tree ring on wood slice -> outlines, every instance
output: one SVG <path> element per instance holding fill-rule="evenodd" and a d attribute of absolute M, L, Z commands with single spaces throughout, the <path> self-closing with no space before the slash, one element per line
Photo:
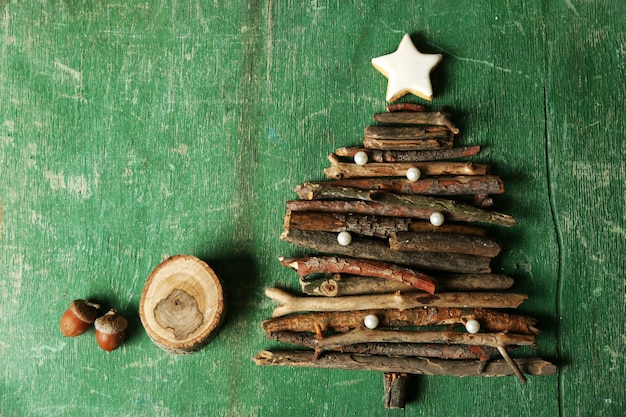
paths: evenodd
<path fill-rule="evenodd" d="M 224 317 L 224 299 L 221 281 L 210 267 L 200 259 L 187 255 L 176 255 L 165 260 L 155 268 L 149 277 L 142 291 L 139 311 L 141 321 L 148 335 L 157 346 L 170 353 L 177 354 L 187 354 L 201 349 L 215 336 Z"/>

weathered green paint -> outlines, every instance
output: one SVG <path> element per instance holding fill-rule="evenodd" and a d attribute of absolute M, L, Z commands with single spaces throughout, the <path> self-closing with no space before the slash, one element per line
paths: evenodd
<path fill-rule="evenodd" d="M 0 0 L 0 200 L 2 216 L 0 242 L 0 415 L 264 416 L 447 415 L 516 416 L 619 416 L 625 408 L 625 219 L 624 110 L 626 75 L 626 13 L 620 2 L 428 1 L 297 2 L 63 1 L 24 2 Z M 282 284 L 297 289 L 294 273 L 282 268 L 275 258 L 300 251 L 279 240 L 285 200 L 295 197 L 291 189 L 303 180 L 321 180 L 329 151 L 358 143 L 373 113 L 383 110 L 386 81 L 368 62 L 371 58 L 394 50 L 406 30 L 421 50 L 445 55 L 441 66 L 433 72 L 434 108 L 448 104 L 462 133 L 460 143 L 488 146 L 476 160 L 491 163 L 506 182 L 506 194 L 496 197 L 496 208 L 517 218 L 518 227 L 495 232 L 504 247 L 495 268 L 518 278 L 515 289 L 531 293 L 521 311 L 541 317 L 544 331 L 538 339 L 539 353 L 560 363 L 560 374 L 519 384 L 516 379 L 419 378 L 406 411 L 385 411 L 382 406 L 382 377 L 379 373 L 256 367 L 249 358 L 259 350 L 276 345 L 265 338 L 259 322 L 270 316 L 273 304 L 263 296 L 264 287 Z M 224 280 L 229 314 L 220 335 L 200 353 L 174 358 L 155 347 L 144 333 L 136 314 L 141 288 L 150 271 L 166 256 L 183 252 L 206 259 Z M 98 349 L 92 332 L 72 340 L 61 338 L 57 322 L 71 298 L 93 297 L 124 312 L 130 319 L 130 339 L 120 350 L 108 354 Z"/>

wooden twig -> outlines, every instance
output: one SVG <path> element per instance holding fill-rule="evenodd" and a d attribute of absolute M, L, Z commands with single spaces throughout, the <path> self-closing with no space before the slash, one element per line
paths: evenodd
<path fill-rule="evenodd" d="M 364 138 L 380 139 L 403 140 L 437 138 L 452 138 L 453 136 L 450 130 L 443 126 L 427 125 L 422 125 L 418 126 L 414 125 L 405 126 L 397 125 L 392 126 L 386 125 L 374 125 L 372 126 L 367 126 L 364 130 Z"/>
<path fill-rule="evenodd" d="M 369 138 L 365 137 L 363 141 L 363 146 L 369 149 L 386 150 L 398 150 L 402 151 L 423 150 L 432 150 L 448 148 L 452 148 L 453 144 L 452 138 L 440 138 L 418 139 L 399 140 L 397 139 L 381 139 Z"/>
<path fill-rule="evenodd" d="M 494 241 L 481 237 L 469 236 L 453 234 L 429 233 L 397 232 L 392 235 L 389 240 L 391 249 L 399 251 L 445 252 L 475 255 L 493 258 L 499 254 L 501 249 L 500 245 Z"/>
<path fill-rule="evenodd" d="M 269 334 L 283 331 L 298 332 L 316 332 L 316 325 L 322 331 L 332 331 L 343 332 L 362 327 L 365 315 L 375 315 L 379 320 L 379 328 L 394 327 L 449 326 L 461 325 L 471 319 L 478 320 L 481 324 L 481 329 L 488 332 L 506 332 L 537 335 L 539 331 L 536 327 L 536 319 L 521 315 L 484 308 L 467 308 L 421 307 L 401 310 L 394 308 L 323 312 L 314 312 L 268 319 L 262 323 L 263 329 Z"/>
<path fill-rule="evenodd" d="M 442 112 L 422 112 L 408 111 L 406 112 L 396 112 L 378 113 L 373 115 L 374 120 L 382 123 L 395 124 L 422 125 L 433 125 L 446 126 L 453 134 L 459 134 L 459 129 L 451 122 L 449 114 Z"/>
<path fill-rule="evenodd" d="M 460 147 L 430 150 L 416 151 L 381 150 L 355 147 L 346 147 L 338 148 L 335 152 L 336 156 L 353 158 L 358 151 L 366 152 L 370 162 L 423 162 L 441 160 L 450 160 L 472 156 L 477 154 L 481 151 L 481 146 L 472 146 L 470 147 Z"/>
<path fill-rule="evenodd" d="M 337 241 L 337 235 L 333 233 L 308 231 L 293 229 L 286 229 L 281 236 L 281 239 L 296 245 L 324 253 L 331 253 L 343 256 L 388 262 L 404 266 L 423 269 L 462 273 L 487 273 L 491 272 L 489 265 L 490 258 L 472 255 L 443 253 L 402 252 L 391 250 L 386 242 L 381 240 L 364 238 L 357 236 L 352 236 L 352 242 L 347 246 L 340 245 Z"/>
<path fill-rule="evenodd" d="M 415 356 L 445 359 L 477 359 L 486 360 L 499 354 L 496 348 L 480 346 L 446 345 L 440 344 L 396 343 L 358 343 L 360 344 L 349 345 L 338 347 L 335 351 L 346 353 L 354 353 L 374 355 L 401 356 Z M 291 344 L 307 347 L 312 349 L 315 348 L 318 339 L 314 334 L 308 333 L 300 333 L 285 331 L 274 332 L 267 334 L 268 339 Z"/>
<path fill-rule="evenodd" d="M 343 346 L 372 342 L 379 343 L 431 343 L 473 345 L 496 347 L 510 367 L 523 384 L 527 381 L 517 365 L 507 353 L 505 346 L 509 345 L 528 346 L 534 345 L 534 335 L 519 335 L 503 333 L 482 333 L 474 334 L 445 331 L 421 331 L 375 330 L 363 329 L 334 335 L 317 340 L 315 344 L 315 357 L 326 351 L 339 348 Z"/>
<path fill-rule="evenodd" d="M 308 182 L 296 187 L 295 191 L 301 199 L 311 200 L 316 199 L 351 199 L 376 202 L 395 207 L 420 210 L 424 213 L 431 213 L 437 211 L 443 213 L 447 220 L 471 222 L 479 222 L 502 226 L 510 227 L 515 225 L 515 219 L 505 214 L 494 212 L 485 211 L 457 201 L 418 195 L 406 195 L 377 191 L 362 190 L 346 187 L 337 187 L 323 183 L 312 183 Z M 416 216 L 403 216 L 407 218 Z"/>
<path fill-rule="evenodd" d="M 350 213 L 334 213 L 294 211 L 288 210 L 284 218 L 284 228 L 316 231 L 337 232 L 346 231 L 365 236 L 372 236 L 382 238 L 391 237 L 394 233 L 408 231 L 414 232 L 447 233 L 460 234 L 474 236 L 483 236 L 487 233 L 485 229 L 461 224 L 445 224 L 438 227 L 426 222 L 408 218 L 396 217 L 387 217 L 371 215 L 365 215 Z"/>
<path fill-rule="evenodd" d="M 405 399 L 406 395 L 406 391 L 410 375 L 403 373 L 393 373 L 384 373 L 383 377 L 384 385 L 384 400 L 385 408 L 392 409 L 399 408 L 404 410 L 406 403 Z"/>
<path fill-rule="evenodd" d="M 292 313 L 300 312 L 364 310 L 392 308 L 403 310 L 419 307 L 466 307 L 499 308 L 517 308 L 528 296 L 524 294 L 500 293 L 480 293 L 460 292 L 442 293 L 433 295 L 417 293 L 371 295 L 342 297 L 299 297 L 277 288 L 268 288 L 265 292 L 266 296 L 278 302 L 279 306 L 274 309 L 272 317 L 278 317 Z"/>
<path fill-rule="evenodd" d="M 486 346 L 497 348 L 509 345 L 530 346 L 534 345 L 535 339 L 534 335 L 522 335 L 507 333 L 478 333 L 474 334 L 452 331 L 411 331 L 376 329 L 359 329 L 348 332 L 335 334 L 315 341 L 315 349 L 319 352 L 336 349 L 344 346 L 362 343 L 419 343 L 452 344 Z"/>
<path fill-rule="evenodd" d="M 327 182 L 330 186 L 347 187 L 365 190 L 384 191 L 401 194 L 413 194 L 450 196 L 469 195 L 480 196 L 481 201 L 485 199 L 487 194 L 502 194 L 504 191 L 503 181 L 498 177 L 494 176 L 455 176 L 449 177 L 423 178 L 416 181 L 409 181 L 408 179 L 396 178 L 358 178 L 344 179 Z"/>
<path fill-rule="evenodd" d="M 369 276 L 409 284 L 414 287 L 432 294 L 435 292 L 435 280 L 430 276 L 408 268 L 380 261 L 332 256 L 308 256 L 303 258 L 282 258 L 280 259 L 283 266 L 288 266 L 297 271 L 300 276 L 305 276 L 317 273 L 348 273 L 346 274 Z"/>
<path fill-rule="evenodd" d="M 459 376 L 481 376 L 488 377 L 512 375 L 512 367 L 505 361 L 495 360 L 485 363 L 479 360 L 454 360 L 408 357 L 395 357 L 338 353 L 328 353 L 317 360 L 314 359 L 314 353 L 307 351 L 261 351 L 253 359 L 257 365 L 274 366 L 289 366 L 342 369 L 379 371 L 380 372 L 404 372 L 412 374 Z M 515 359 L 515 361 L 522 372 L 531 375 L 553 375 L 557 368 L 551 363 L 539 358 Z"/>
<path fill-rule="evenodd" d="M 425 111 L 425 107 L 421 105 L 416 104 L 414 103 L 405 102 L 401 103 L 391 104 L 387 106 L 387 110 L 388 112 L 411 111 L 417 111 L 421 112 Z"/>
<path fill-rule="evenodd" d="M 356 276 L 341 274 L 324 274 L 320 276 L 305 277 L 300 280 L 303 294 L 329 297 L 371 294 L 377 294 L 415 291 L 414 287 L 407 284 L 372 277 Z M 504 275 L 494 274 L 450 274 L 437 277 L 437 291 L 492 291 L 505 290 L 511 287 L 514 283 L 513 279 Z"/>
<path fill-rule="evenodd" d="M 402 177 L 406 176 L 407 170 L 414 167 L 419 169 L 422 176 L 462 175 L 467 176 L 488 175 L 491 166 L 469 162 L 453 162 L 447 161 L 441 162 L 399 162 L 369 163 L 361 166 L 353 163 L 341 162 L 335 154 L 330 154 L 328 158 L 332 166 L 323 170 L 328 178 L 342 179 L 347 178 L 395 177 Z"/>

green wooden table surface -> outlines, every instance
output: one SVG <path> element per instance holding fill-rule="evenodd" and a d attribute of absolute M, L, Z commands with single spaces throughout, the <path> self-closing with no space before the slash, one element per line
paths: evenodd
<path fill-rule="evenodd" d="M 626 9 L 621 1 L 376 1 L 342 2 L 320 1 L 38 1 L 0 0 L 0 416 L 379 416 L 626 416 L 626 332 L 624 111 L 626 72 Z M 256 367 L 250 359 L 257 351 L 278 345 L 266 339 L 260 325 L 275 307 L 262 293 L 273 284 L 297 289 L 296 275 L 278 264 L 277 257 L 299 251 L 279 240 L 285 201 L 294 197 L 292 190 L 300 181 L 322 179 L 327 154 L 336 148 L 359 143 L 373 113 L 384 110 L 386 79 L 370 65 L 370 58 L 394 51 L 404 32 L 411 33 L 418 49 L 445 57 L 433 74 L 434 108 L 449 105 L 461 130 L 460 143 L 486 145 L 486 150 L 475 160 L 491 162 L 506 184 L 506 193 L 496 199 L 496 208 L 517 217 L 519 225 L 496 236 L 506 246 L 494 267 L 516 278 L 516 289 L 531 295 L 521 310 L 542 320 L 537 353 L 560 364 L 557 376 L 531 378 L 524 387 L 514 378 L 419 377 L 405 411 L 382 408 L 382 375 L 375 372 Z M 137 315 L 140 292 L 149 273 L 164 257 L 182 252 L 208 261 L 224 281 L 229 315 L 218 337 L 200 353 L 174 358 L 154 346 L 144 332 Z M 71 299 L 90 297 L 117 308 L 130 319 L 129 342 L 110 354 L 98 349 L 92 332 L 74 339 L 61 338 L 57 322 Z"/>

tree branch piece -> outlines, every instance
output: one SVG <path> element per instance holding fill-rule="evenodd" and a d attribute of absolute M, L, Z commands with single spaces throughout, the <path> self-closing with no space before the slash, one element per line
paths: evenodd
<path fill-rule="evenodd" d="M 373 119 L 381 123 L 396 124 L 423 125 L 433 125 L 446 126 L 454 135 L 459 134 L 459 129 L 451 122 L 449 114 L 442 112 L 420 112 L 409 111 L 405 112 L 391 112 L 374 114 Z"/>
<path fill-rule="evenodd" d="M 315 356 L 319 357 L 322 352 L 339 348 L 343 346 L 365 343 L 431 343 L 473 345 L 496 347 L 522 383 L 526 382 L 524 375 L 505 349 L 506 345 L 530 346 L 534 344 L 534 335 L 519 335 L 503 333 L 480 333 L 474 334 L 444 331 L 426 331 L 368 330 L 362 329 L 330 336 L 315 341 Z"/>
<path fill-rule="evenodd" d="M 308 182 L 296 187 L 295 191 L 301 199 L 309 200 L 316 199 L 350 199 L 376 202 L 395 207 L 402 207 L 406 209 L 416 209 L 429 214 L 436 211 L 443 213 L 447 220 L 456 221 L 479 222 L 509 227 L 515 225 L 515 221 L 512 217 L 505 214 L 485 211 L 457 201 L 418 195 L 404 195 L 378 191 L 369 191 L 346 187 L 337 187 L 320 183 L 312 183 Z M 416 216 L 403 216 L 407 218 Z"/>
<path fill-rule="evenodd" d="M 524 294 L 500 293 L 462 293 L 458 292 L 429 295 L 416 293 L 400 294 L 391 294 L 326 298 L 316 297 L 298 297 L 277 288 L 266 288 L 265 295 L 278 302 L 279 306 L 275 308 L 272 317 L 280 317 L 291 313 L 311 311 L 341 311 L 395 308 L 401 310 L 419 307 L 471 307 L 494 308 L 517 308 L 528 296 Z"/>
<path fill-rule="evenodd" d="M 409 267 L 463 273 L 486 273 L 490 272 L 489 262 L 490 258 L 472 255 L 443 253 L 428 253 L 392 251 L 384 241 L 353 236 L 352 241 L 348 246 L 342 246 L 337 241 L 337 235 L 333 233 L 308 231 L 293 229 L 286 229 L 281 236 L 281 239 L 296 245 L 324 253 L 330 253 L 348 257 L 382 261 Z"/>
<path fill-rule="evenodd" d="M 435 359 L 408 357 L 395 357 L 334 353 L 328 353 L 315 361 L 313 357 L 313 352 L 305 351 L 261 351 L 253 359 L 257 365 L 274 366 L 289 366 L 359 370 L 365 370 L 385 372 L 404 372 L 412 374 L 459 376 L 481 376 L 488 377 L 513 375 L 510 365 L 505 361 L 496 360 L 485 363 L 479 360 L 457 360 Z M 515 361 L 522 372 L 532 375 L 553 375 L 556 371 L 556 367 L 551 363 L 539 358 L 531 358 L 527 359 L 516 359 Z"/>
<path fill-rule="evenodd" d="M 332 297 L 341 296 L 373 294 L 378 294 L 416 291 L 413 287 L 407 284 L 371 277 L 340 274 L 323 274 L 322 276 L 302 277 L 300 281 L 303 293 L 309 295 Z M 437 283 L 437 291 L 443 292 L 448 291 L 494 291 L 505 290 L 511 287 L 514 283 L 513 279 L 504 275 L 494 274 L 450 274 L 435 276 Z"/>
<path fill-rule="evenodd" d="M 445 224 L 441 226 L 433 226 L 430 222 L 418 221 L 414 219 L 398 217 L 389 217 L 351 213 L 342 213 L 308 212 L 287 210 L 284 220 L 284 228 L 314 231 L 337 232 L 346 231 L 365 236 L 372 236 L 382 238 L 390 238 L 394 233 L 407 231 L 416 232 L 443 233 L 460 234 L 474 236 L 483 236 L 487 233 L 485 229 L 461 224 Z"/>
<path fill-rule="evenodd" d="M 394 178 L 356 178 L 344 179 L 327 182 L 328 185 L 340 187 L 348 187 L 362 190 L 385 191 L 400 194 L 447 195 L 468 195 L 481 196 L 481 200 L 486 194 L 502 194 L 504 190 L 503 182 L 499 177 L 486 175 L 484 176 L 464 176 L 460 176 L 429 178 L 423 178 L 416 181 L 409 181 L 408 179 Z"/>
<path fill-rule="evenodd" d="M 321 352 L 337 349 L 343 346 L 365 343 L 426 343 L 472 345 L 486 346 L 498 348 L 509 345 L 530 346 L 534 344 L 536 338 L 532 335 L 521 335 L 506 333 L 478 333 L 474 334 L 452 331 L 409 331 L 377 329 L 373 330 L 365 329 L 358 329 L 349 332 L 332 335 L 316 341 L 315 346 L 316 351 Z"/>
<path fill-rule="evenodd" d="M 471 319 L 479 320 L 481 327 L 485 332 L 506 332 L 537 335 L 540 331 L 535 327 L 537 320 L 531 317 L 491 309 L 477 308 L 420 307 L 401 310 L 396 308 L 374 309 L 340 311 L 314 312 L 268 319 L 264 321 L 262 325 L 267 334 L 284 331 L 297 332 L 315 332 L 318 327 L 323 332 L 344 332 L 362 327 L 364 319 L 367 315 L 375 315 L 379 320 L 379 328 L 394 327 L 453 326 L 461 325 Z"/>
<path fill-rule="evenodd" d="M 406 404 L 405 397 L 407 385 L 408 385 L 409 375 L 405 373 L 384 373 L 383 377 L 384 389 L 384 400 L 385 408 L 392 409 L 399 408 L 404 409 Z"/>
<path fill-rule="evenodd" d="M 295 259 L 281 259 L 281 263 L 292 268 L 297 271 L 300 276 L 304 276 L 317 273 L 345 273 L 356 275 L 371 276 L 397 282 L 407 283 L 416 288 L 427 292 L 431 294 L 435 293 L 435 280 L 430 276 L 414 270 L 393 264 L 377 261 L 352 258 L 346 258 L 334 256 L 307 256 L 307 257 Z"/>
<path fill-rule="evenodd" d="M 339 179 L 348 178 L 389 177 L 405 177 L 408 169 L 414 167 L 420 169 L 421 175 L 430 176 L 453 175 L 475 176 L 482 175 L 487 175 L 490 170 L 490 166 L 471 162 L 400 162 L 370 163 L 361 166 L 353 163 L 340 162 L 335 154 L 330 154 L 328 158 L 332 166 L 324 170 L 327 177 Z"/>
<path fill-rule="evenodd" d="M 366 152 L 370 161 L 375 162 L 422 162 L 440 160 L 451 160 L 475 155 L 479 153 L 481 148 L 480 146 L 472 146 L 470 147 L 460 147 L 430 150 L 416 151 L 381 150 L 355 147 L 346 147 L 338 148 L 335 152 L 336 156 L 353 158 L 356 153 L 360 151 Z"/>
<path fill-rule="evenodd" d="M 451 234 L 429 233 L 397 232 L 392 235 L 389 240 L 391 250 L 402 251 L 439 252 L 467 254 L 481 256 L 492 258 L 500 254 L 501 246 L 492 240 L 480 237 Z"/>
<path fill-rule="evenodd" d="M 335 349 L 336 351 L 344 353 L 354 353 L 375 355 L 398 356 L 414 356 L 445 359 L 477 359 L 486 360 L 499 354 L 498 350 L 494 348 L 479 346 L 447 345 L 441 344 L 392 343 L 358 343 L 360 344 L 348 345 Z M 313 349 L 315 347 L 317 339 L 315 335 L 308 333 L 300 333 L 285 331 L 281 331 L 273 333 L 268 333 L 267 337 L 272 340 L 307 347 Z"/>

